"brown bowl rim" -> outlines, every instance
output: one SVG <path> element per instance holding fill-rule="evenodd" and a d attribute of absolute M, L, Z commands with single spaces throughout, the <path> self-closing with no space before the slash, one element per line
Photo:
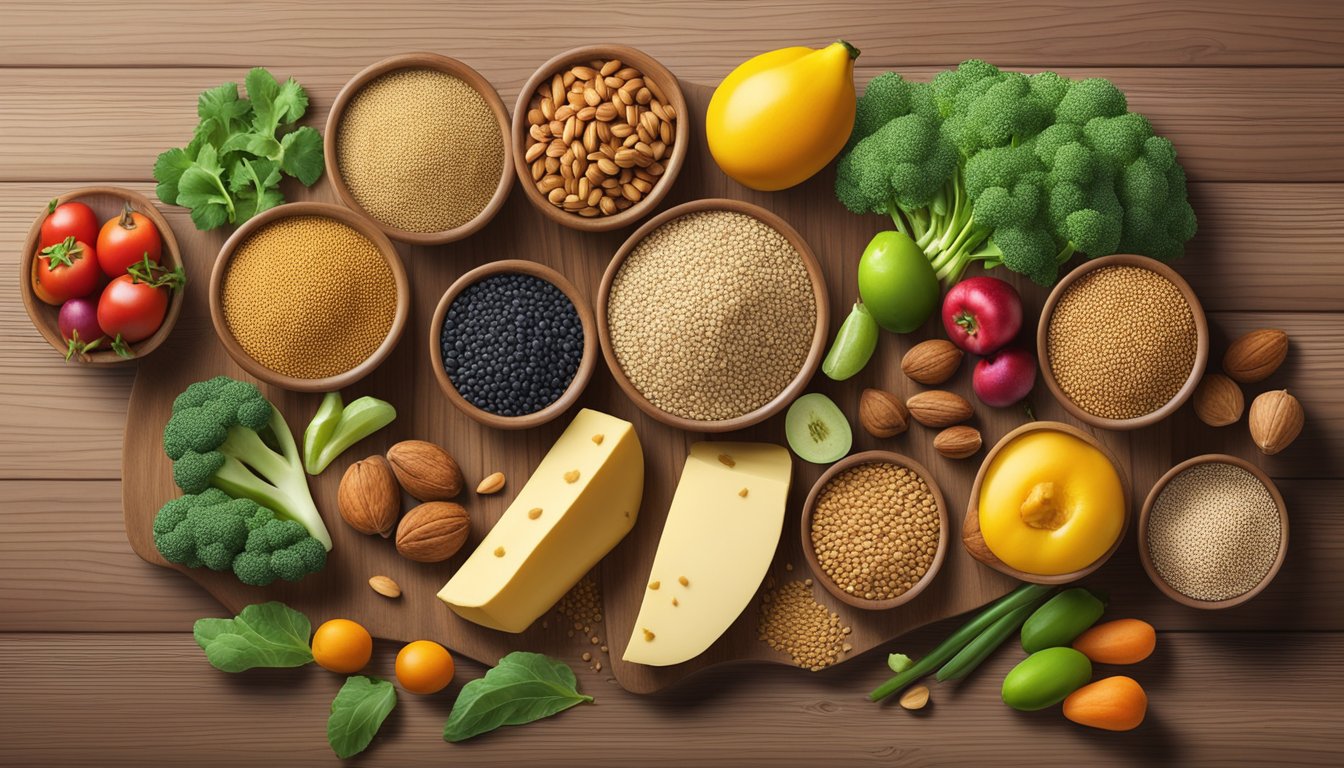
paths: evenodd
<path fill-rule="evenodd" d="M 1132 490 L 1127 472 L 1114 453 L 1093 435 L 1072 425 L 1054 421 L 1036 421 L 1021 425 L 1004 435 L 988 453 L 977 471 L 970 494 L 966 517 L 963 522 L 962 531 L 963 544 L 971 555 L 984 564 L 1020 581 L 1045 585 L 1061 585 L 1082 579 L 1094 573 L 1112 557 L 1124 541 L 1131 523 Z M 1003 448 L 1021 436 L 1036 431 L 1058 431 L 1082 440 L 1102 453 L 1115 469 L 1122 488 L 1123 519 L 1121 528 L 1111 546 L 1090 565 L 1070 573 L 1054 575 L 1033 574 L 1012 567 L 1002 561 L 984 546 L 988 559 L 970 546 L 969 539 L 978 535 L 983 543 L 979 522 L 979 501 L 982 484 L 988 468 Z"/>
<path fill-rule="evenodd" d="M 19 271 L 23 303 L 32 325 L 57 352 L 64 356 L 67 346 L 59 331 L 58 318 L 60 307 L 47 304 L 36 297 L 32 277 L 42 223 L 48 216 L 45 205 L 29 229 L 24 242 Z M 147 216 L 157 227 L 164 247 L 160 262 L 171 268 L 180 267 L 186 269 L 176 237 L 166 218 L 147 197 L 133 190 L 110 185 L 91 185 L 66 192 L 55 198 L 57 205 L 97 195 L 116 197 L 130 203 L 135 210 Z M 170 292 L 169 304 L 160 327 L 148 338 L 131 345 L 134 357 L 124 358 L 107 348 L 82 355 L 74 355 L 69 359 L 84 365 L 109 366 L 135 362 L 157 349 L 169 336 L 177 323 L 185 298 L 187 286 L 180 290 Z"/>
<path fill-rule="evenodd" d="M 514 169 L 525 197 L 547 218 L 569 228 L 586 232 L 605 232 L 625 227 L 644 217 L 665 199 L 684 165 L 690 142 L 690 116 L 684 93 L 676 76 L 656 59 L 639 49 L 621 44 L 595 44 L 575 48 L 555 55 L 537 69 L 518 93 L 512 120 L 510 142 Z M 583 217 L 555 207 L 535 188 L 525 156 L 526 117 L 531 96 L 542 83 L 563 67 L 595 58 L 616 58 L 639 69 L 642 74 L 655 80 L 676 110 L 676 131 L 671 154 L 666 162 L 663 176 L 641 200 L 627 209 L 612 216 Z"/>
<path fill-rule="evenodd" d="M 1286 557 L 1289 533 L 1288 511 L 1280 490 L 1263 469 L 1242 458 L 1226 454 L 1202 454 L 1183 461 L 1171 468 L 1156 482 L 1146 498 L 1140 513 L 1138 523 L 1138 547 L 1140 560 L 1144 570 L 1152 582 L 1165 596 L 1182 605 L 1203 610 L 1216 610 L 1230 608 L 1246 602 L 1260 594 L 1277 576 Z M 1280 518 L 1280 544 L 1275 560 L 1264 577 L 1255 587 L 1240 595 L 1220 601 L 1205 601 L 1190 597 L 1180 592 L 1165 581 L 1152 562 L 1147 541 L 1149 519 L 1152 508 L 1160 494 L 1171 480 L 1194 466 L 1214 463 L 1225 463 L 1245 469 L 1264 485 L 1277 507 Z"/>
<path fill-rule="evenodd" d="M 898 607 L 912 600 L 927 588 L 939 572 L 945 559 L 949 537 L 949 514 L 945 498 L 932 473 L 913 458 L 892 451 L 870 450 L 845 457 L 828 468 L 813 485 L 805 501 L 800 518 L 801 543 L 804 556 L 818 583 L 837 599 L 851 606 L 867 610 L 885 610 Z M 894 464 L 912 470 L 925 481 L 933 495 L 937 505 L 940 524 L 940 534 L 933 562 L 920 580 L 904 593 L 893 598 L 882 600 L 872 600 L 852 595 L 842 590 L 820 566 L 810 536 L 810 528 L 817 500 L 823 488 L 835 477 L 847 470 L 865 464 Z"/>
<path fill-rule="evenodd" d="M 395 55 L 374 63 L 359 72 L 344 85 L 331 106 L 326 122 L 323 141 L 325 173 L 329 184 L 343 205 L 370 219 L 388 236 L 399 241 L 419 245 L 441 245 L 466 238 L 486 226 L 502 208 L 512 188 L 512 143 L 506 139 L 510 128 L 510 118 L 503 101 L 489 81 L 477 71 L 460 60 L 430 52 L 415 52 Z M 447 73 L 464 81 L 482 96 L 495 118 L 500 131 L 503 156 L 500 179 L 492 196 L 484 208 L 472 219 L 452 229 L 435 232 L 414 232 L 380 221 L 361 206 L 345 184 L 339 165 L 337 144 L 340 124 L 349 103 L 358 92 L 371 81 L 385 74 L 402 69 L 431 69 Z"/>
<path fill-rule="evenodd" d="M 248 373 L 261 380 L 287 390 L 302 392 L 326 392 L 340 390 L 353 384 L 369 374 L 388 357 L 396 346 L 408 320 L 410 309 L 409 285 L 404 266 L 395 247 L 374 221 L 348 208 L 330 203 L 294 202 L 266 210 L 245 222 L 223 244 L 212 269 L 209 290 L 209 304 L 211 319 L 217 336 L 231 358 Z M 324 378 L 307 379 L 288 376 L 266 367 L 247 354 L 233 336 L 224 317 L 221 296 L 222 284 L 227 265 L 243 242 L 261 228 L 278 220 L 295 216 L 318 216 L 338 220 L 369 238 L 389 265 L 393 275 L 397 299 L 393 323 L 384 341 L 369 357 L 348 371 Z"/>
<path fill-rule="evenodd" d="M 622 244 L 605 270 L 597 295 L 596 309 L 598 334 L 604 359 L 618 386 L 641 411 L 663 424 L 693 433 L 719 433 L 743 429 L 762 422 L 784 409 L 805 390 L 820 364 L 827 340 L 830 306 L 824 274 L 812 250 L 800 234 L 780 216 L 762 207 L 739 200 L 723 198 L 705 198 L 684 203 L 662 212 L 639 227 Z M 817 321 L 809 353 L 797 375 L 775 398 L 753 411 L 728 419 L 712 421 L 698 421 L 670 414 L 660 409 L 645 398 L 623 372 L 612 347 L 607 316 L 609 295 L 615 278 L 624 262 L 638 243 L 663 224 L 686 215 L 711 210 L 722 210 L 749 215 L 772 227 L 785 236 L 799 254 L 807 270 L 813 290 Z"/>
<path fill-rule="evenodd" d="M 596 326 L 592 309 L 574 284 L 558 271 L 536 262 L 517 259 L 507 259 L 487 263 L 464 273 L 443 294 L 433 314 L 428 333 L 429 359 L 435 378 L 448 400 L 461 412 L 484 426 L 508 430 L 526 429 L 542 425 L 554 419 L 574 405 L 590 381 L 596 365 Z M 459 294 L 471 285 L 491 276 L 512 273 L 529 275 L 547 281 L 561 290 L 572 303 L 579 317 L 584 335 L 583 348 L 580 363 L 569 385 L 557 400 L 540 410 L 526 415 L 512 417 L 491 413 L 475 406 L 463 398 L 452 383 L 443 367 L 440 343 L 442 325 L 449 307 Z"/>
<path fill-rule="evenodd" d="M 1190 398 L 1202 377 L 1207 365 L 1210 344 L 1207 317 L 1197 296 L 1187 281 L 1168 265 L 1149 257 L 1133 254 L 1116 254 L 1087 261 L 1064 276 L 1050 293 L 1042 309 L 1038 323 L 1036 339 L 1038 362 L 1042 377 L 1051 394 L 1071 416 L 1090 425 L 1104 429 L 1120 431 L 1137 429 L 1153 425 L 1170 416 Z M 1092 271 L 1111 266 L 1131 266 L 1146 269 L 1160 275 L 1176 286 L 1192 311 L 1196 332 L 1196 356 L 1187 380 L 1170 401 L 1153 412 L 1129 419 L 1113 419 L 1097 416 L 1085 410 L 1075 403 L 1065 394 L 1056 381 L 1050 364 L 1048 338 L 1050 321 L 1057 305 L 1066 291 L 1078 278 Z"/>

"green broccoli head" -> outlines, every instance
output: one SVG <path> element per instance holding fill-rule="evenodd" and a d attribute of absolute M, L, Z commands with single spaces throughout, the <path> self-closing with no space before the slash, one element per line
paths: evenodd
<path fill-rule="evenodd" d="M 1113 83 L 1102 78 L 1090 78 L 1072 82 L 1055 107 L 1055 122 L 1083 126 L 1095 118 L 1112 118 L 1122 116 L 1128 111 L 1126 96 Z"/>
<path fill-rule="evenodd" d="M 894 119 L 911 114 L 920 115 L 935 123 L 939 121 L 939 115 L 933 101 L 932 89 L 928 84 L 910 82 L 895 72 L 887 72 L 874 77 L 866 86 L 863 94 L 856 102 L 855 124 L 844 151 L 848 152 L 858 142 L 874 133 Z"/>
<path fill-rule="evenodd" d="M 1146 255 L 1167 262 L 1183 256 L 1185 242 L 1194 236 L 1197 228 L 1196 219 L 1187 197 L 1186 178 L 1183 169 L 1175 160 L 1175 150 L 1165 138 L 1151 137 L 1144 142 L 1141 155 L 1123 169 L 1118 190 L 1118 199 L 1124 210 L 1124 226 L 1120 241 L 1120 250 Z"/>
<path fill-rule="evenodd" d="M 243 550 L 233 562 L 234 572 L 243 583 L 258 586 L 264 586 L 276 580 L 295 581 L 310 573 L 320 571 L 326 564 L 326 549 L 299 524 L 289 520 L 280 520 L 272 518 L 250 530 Z"/>
<path fill-rule="evenodd" d="M 836 188 L 838 198 L 853 212 L 888 212 L 893 203 L 906 208 L 916 208 L 927 205 L 956 173 L 958 161 L 956 151 L 940 134 L 937 124 L 921 115 L 908 114 L 889 121 L 878 130 L 857 143 L 850 152 L 841 157 L 837 170 Z"/>
<path fill-rule="evenodd" d="M 1010 227 L 997 229 L 990 237 L 990 244 L 997 251 L 993 260 L 1041 285 L 1052 285 L 1058 277 L 1058 246 L 1046 230 L 1038 227 Z"/>

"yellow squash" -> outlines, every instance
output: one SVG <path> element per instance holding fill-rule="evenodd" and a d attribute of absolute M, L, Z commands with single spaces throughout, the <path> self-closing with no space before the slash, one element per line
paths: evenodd
<path fill-rule="evenodd" d="M 853 63 L 860 51 L 842 40 L 817 51 L 804 47 L 790 47 L 761 54 L 739 65 L 718 86 L 707 109 L 706 126 L 709 149 L 722 171 L 741 183 L 756 190 L 773 191 L 795 186 L 818 172 L 837 155 L 848 139 L 854 122 L 856 101 L 853 80 Z"/>

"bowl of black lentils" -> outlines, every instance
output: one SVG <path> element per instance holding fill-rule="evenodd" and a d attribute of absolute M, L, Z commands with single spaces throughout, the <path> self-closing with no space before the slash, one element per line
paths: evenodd
<path fill-rule="evenodd" d="M 435 375 L 446 396 L 460 411 L 483 425 L 503 429 L 529 429 L 554 419 L 575 403 L 590 379 L 596 362 L 597 341 L 594 314 L 574 285 L 557 271 L 528 260 L 501 260 L 478 267 L 461 276 L 445 293 L 435 311 L 429 333 L 430 354 Z"/>

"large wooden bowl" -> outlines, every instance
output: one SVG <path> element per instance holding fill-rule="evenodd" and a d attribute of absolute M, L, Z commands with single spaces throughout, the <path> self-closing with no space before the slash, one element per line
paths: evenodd
<path fill-rule="evenodd" d="M 932 474 L 923 465 L 904 455 L 888 451 L 874 450 L 851 455 L 834 464 L 821 475 L 813 486 L 804 504 L 801 519 L 801 533 L 802 551 L 819 584 L 837 599 L 854 607 L 870 610 L 886 610 L 900 606 L 914 599 L 932 582 L 943 564 L 947 549 L 949 518 L 945 499 Z M 870 600 L 846 592 L 822 569 L 811 540 L 811 527 L 819 494 L 831 480 L 842 472 L 863 464 L 894 464 L 911 470 L 925 481 L 936 502 L 940 526 L 938 543 L 933 561 L 922 578 L 907 591 L 895 597 L 884 600 Z"/>
<path fill-rule="evenodd" d="M 599 232 L 615 230 L 631 224 L 644 217 L 660 204 L 670 190 L 685 161 L 690 141 L 690 114 L 684 94 L 676 77 L 654 58 L 635 48 L 622 45 L 592 45 L 573 49 L 556 55 L 538 68 L 520 91 L 515 107 L 509 142 L 514 166 L 525 196 L 546 217 L 567 227 L 586 232 Z M 527 115 L 532 97 L 543 83 L 550 80 L 554 74 L 575 65 L 598 59 L 613 58 L 638 69 L 645 78 L 656 83 L 676 111 L 674 140 L 661 178 L 642 199 L 625 210 L 613 215 L 587 218 L 555 206 L 537 189 L 525 156 L 529 125 Z"/>
<path fill-rule="evenodd" d="M 1192 395 L 1203 375 L 1208 359 L 1210 342 L 1206 316 L 1196 295 L 1188 283 L 1169 266 L 1152 258 L 1130 254 L 1118 254 L 1087 261 L 1062 278 L 1048 296 L 1040 315 L 1037 332 L 1037 352 L 1042 379 L 1053 396 L 1074 417 L 1092 426 L 1112 430 L 1133 430 L 1153 425 L 1173 414 Z M 1171 400 L 1153 412 L 1129 419 L 1114 419 L 1102 417 L 1085 410 L 1067 396 L 1054 377 L 1049 354 L 1049 326 L 1056 306 L 1073 283 L 1083 276 L 1098 269 L 1113 266 L 1130 266 L 1149 270 L 1165 278 L 1177 288 L 1190 308 L 1194 319 L 1197 342 L 1195 359 L 1186 381 Z"/>
<path fill-rule="evenodd" d="M 326 176 L 332 188 L 343 204 L 373 220 L 389 236 L 399 241 L 421 245 L 438 245 L 462 239 L 480 230 L 499 212 L 508 196 L 512 185 L 512 144 L 509 140 L 509 116 L 498 93 L 486 78 L 462 61 L 432 53 L 421 52 L 397 55 L 372 64 L 354 76 L 341 90 L 332 105 L 326 123 L 324 139 L 324 160 Z M 501 176 L 489 202 L 473 219 L 452 229 L 428 233 L 405 230 L 372 217 L 356 200 L 343 179 L 340 167 L 338 150 L 339 128 L 349 103 L 363 87 L 384 74 L 402 69 L 430 69 L 444 72 L 465 82 L 481 95 L 494 116 L 500 132 L 503 155 Z M 422 190 L 425 195 L 442 194 L 436 190 Z"/>
<path fill-rule="evenodd" d="M 372 220 L 344 207 L 327 203 L 297 202 L 271 208 L 251 218 L 235 231 L 224 244 L 213 266 L 208 294 L 211 319 L 216 333 L 229 356 L 250 374 L 263 381 L 288 390 L 304 392 L 328 392 L 342 389 L 358 381 L 378 367 L 394 349 L 405 327 L 410 311 L 409 285 L 403 264 L 393 244 Z M 337 220 L 356 230 L 372 242 L 386 261 L 392 273 L 395 285 L 396 305 L 392 326 L 382 344 L 364 361 L 347 371 L 330 377 L 310 379 L 289 376 L 266 367 L 247 354 L 234 337 L 224 317 L 221 293 L 227 266 L 242 243 L 263 227 L 278 220 L 296 216 L 319 216 Z"/>
<path fill-rule="evenodd" d="M 1268 475 L 1259 467 L 1238 457 L 1224 454 L 1206 454 L 1191 458 L 1174 466 L 1157 481 L 1145 500 L 1138 520 L 1138 549 L 1143 568 L 1155 586 L 1169 598 L 1185 606 L 1206 610 L 1226 609 L 1245 603 L 1262 592 L 1277 575 L 1285 559 L 1288 543 L 1289 525 L 1287 508 L 1280 491 Z M 1153 563 L 1148 544 L 1148 526 L 1152 509 L 1161 493 L 1172 479 L 1194 466 L 1213 463 L 1229 464 L 1248 471 L 1266 487 L 1278 510 L 1281 524 L 1279 548 L 1275 559 L 1266 575 L 1255 587 L 1240 595 L 1220 601 L 1206 601 L 1190 597 L 1178 591 L 1165 581 Z"/>
<path fill-rule="evenodd" d="M 177 241 L 168 222 L 149 199 L 132 190 L 111 186 L 91 186 L 73 190 L 56 198 L 57 205 L 77 200 L 90 206 L 98 218 L 100 224 L 120 214 L 125 204 L 148 217 L 159 231 L 163 245 L 160 263 L 171 269 L 184 266 Z M 33 284 L 41 226 L 48 214 L 45 205 L 34 221 L 24 242 L 19 271 L 21 293 L 25 308 L 34 326 L 59 354 L 64 356 L 68 348 L 58 326 L 59 306 L 49 305 L 37 298 Z M 101 366 L 127 363 L 147 355 L 159 346 L 172 332 L 181 311 L 185 293 L 184 289 L 171 292 L 168 307 L 162 324 L 152 336 L 130 346 L 134 356 L 129 358 L 122 357 L 105 344 L 88 353 L 69 358 L 84 364 Z M 96 243 L 87 244 L 96 247 Z"/>
<path fill-rule="evenodd" d="M 759 423 L 779 412 L 801 394 L 819 366 L 824 353 L 828 330 L 829 303 L 824 276 L 815 256 L 801 235 L 779 216 L 761 207 L 737 200 L 712 198 L 692 201 L 667 210 L 642 225 L 622 244 L 605 271 L 597 296 L 597 325 L 603 356 L 618 386 L 642 411 L 663 424 L 690 432 L 717 433 L 743 429 Z M 816 325 L 808 355 L 799 371 L 787 386 L 770 401 L 754 411 L 729 419 L 710 421 L 697 421 L 666 412 L 645 398 L 624 373 L 613 349 L 608 321 L 608 302 L 614 281 L 626 259 L 643 239 L 663 224 L 686 215 L 711 210 L 731 211 L 751 216 L 780 232 L 798 252 L 808 273 L 813 291 L 816 311 Z"/>
<path fill-rule="evenodd" d="M 557 271 L 535 262 L 523 260 L 501 260 L 488 263 L 467 272 L 454 282 L 439 301 L 430 324 L 428 335 L 429 360 L 437 382 L 447 398 L 457 409 L 477 422 L 488 427 L 511 430 L 532 428 L 547 423 L 566 411 L 577 401 L 590 380 L 596 364 L 596 326 L 592 310 L 574 284 Z M 548 406 L 531 414 L 510 417 L 488 412 L 470 403 L 459 393 L 444 369 L 442 359 L 441 336 L 444 319 L 453 301 L 467 288 L 483 279 L 500 274 L 525 274 L 541 279 L 557 287 L 572 303 L 580 320 L 584 337 L 580 363 L 569 385 L 559 398 Z"/>
<path fill-rule="evenodd" d="M 1021 581 L 1047 585 L 1065 584 L 1087 577 L 1103 565 L 1118 549 L 1125 537 L 1130 523 L 1130 483 L 1122 465 L 1111 451 L 1090 434 L 1066 423 L 1047 421 L 1039 421 L 1025 424 L 1011 431 L 999 440 L 983 461 L 974 481 L 962 529 L 963 543 L 969 553 L 979 561 L 998 571 Z M 979 505 L 981 488 L 987 471 L 1002 449 L 1018 437 L 1036 431 L 1056 431 L 1078 438 L 1101 452 L 1110 462 L 1118 476 L 1124 496 L 1122 526 L 1112 546 L 1089 566 L 1073 572 L 1056 575 L 1044 575 L 1025 572 L 1008 565 L 1001 560 L 989 549 L 982 535 L 979 520 Z"/>

